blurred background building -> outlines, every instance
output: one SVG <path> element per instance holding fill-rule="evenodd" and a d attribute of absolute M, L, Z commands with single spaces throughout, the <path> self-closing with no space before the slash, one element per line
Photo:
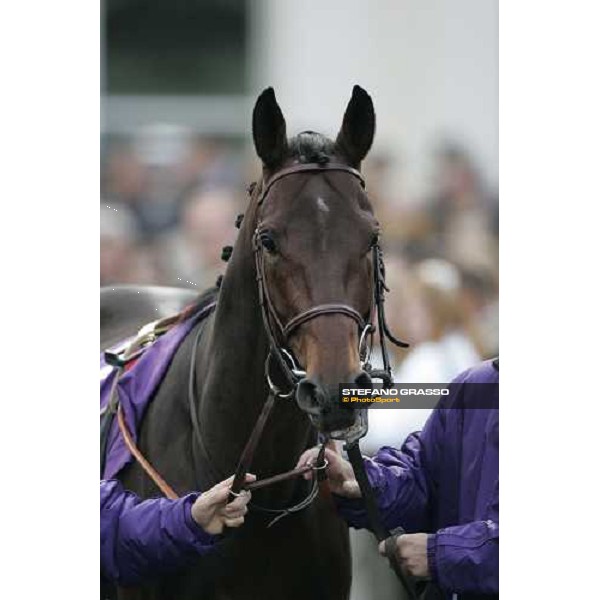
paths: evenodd
<path fill-rule="evenodd" d="M 212 284 L 225 267 L 220 260 L 221 246 L 233 243 L 235 215 L 245 209 L 245 185 L 258 177 L 260 170 L 251 145 L 251 111 L 257 95 L 268 85 L 274 86 L 291 134 L 310 128 L 335 137 L 353 85 L 358 83 L 373 96 L 377 115 L 377 133 L 374 146 L 363 167 L 382 230 L 389 282 L 388 313 L 393 329 L 412 345 L 395 356 L 395 379 L 405 382 L 445 382 L 474 362 L 498 354 L 498 5 L 494 0 L 331 0 L 322 3 L 316 0 L 103 0 L 101 168 L 101 284 L 138 283 L 176 285 L 202 289 Z M 428 411 L 371 411 L 367 447 L 371 452 L 384 443 L 398 445 L 425 421 Z M 398 597 L 383 562 L 366 570 L 363 560 L 374 549 L 355 543 L 355 598 Z"/>

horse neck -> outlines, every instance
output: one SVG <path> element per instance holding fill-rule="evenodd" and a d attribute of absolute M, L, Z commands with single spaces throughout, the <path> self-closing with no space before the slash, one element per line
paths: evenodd
<path fill-rule="evenodd" d="M 217 307 L 196 365 L 199 394 L 199 410 L 203 438 L 215 469 L 222 477 L 232 474 L 267 397 L 265 378 L 265 363 L 270 346 L 264 327 L 259 300 L 252 240 L 256 224 L 256 197 L 254 197 L 244 218 L 235 247 L 220 289 Z M 292 468 L 301 452 L 309 442 L 310 430 L 307 418 L 296 405 L 294 400 L 278 398 L 260 440 L 252 467 L 261 477 Z"/>

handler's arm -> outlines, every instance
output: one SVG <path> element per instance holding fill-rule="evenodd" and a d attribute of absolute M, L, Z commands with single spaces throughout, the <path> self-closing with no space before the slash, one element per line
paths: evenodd
<path fill-rule="evenodd" d="M 443 409 L 436 409 L 430 416 L 422 432 L 411 434 L 407 439 L 400 450 L 389 447 L 382 447 L 373 459 L 365 458 L 365 466 L 369 480 L 375 491 L 385 525 L 389 530 L 401 525 L 407 532 L 426 531 L 430 526 L 430 500 L 434 485 L 436 457 L 439 451 L 439 443 L 442 438 L 445 419 Z M 350 499 L 336 496 L 338 507 L 343 517 L 355 528 L 367 528 L 369 524 L 362 499 Z"/>
<path fill-rule="evenodd" d="M 487 511 L 488 519 L 442 529 L 428 537 L 427 549 L 429 569 L 432 577 L 441 588 L 449 592 L 464 593 L 499 594 L 499 517 L 498 486 L 497 484 L 495 496 Z"/>
<path fill-rule="evenodd" d="M 214 544 L 214 538 L 203 530 L 193 519 L 191 509 L 199 494 L 190 494 L 178 500 L 154 499 L 141 501 L 135 494 L 125 491 L 117 480 L 101 481 L 101 571 L 104 576 L 114 582 L 124 585 L 134 585 L 156 574 L 157 570 L 165 571 L 182 566 L 193 557 L 206 552 Z"/>

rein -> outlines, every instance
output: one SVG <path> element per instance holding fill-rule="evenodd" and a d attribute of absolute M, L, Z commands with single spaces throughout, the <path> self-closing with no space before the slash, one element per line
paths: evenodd
<path fill-rule="evenodd" d="M 417 600 L 417 591 L 412 577 L 404 572 L 396 554 L 396 544 L 398 537 L 405 534 L 405 530 L 401 527 L 397 527 L 390 532 L 384 525 L 373 490 L 369 481 L 364 465 L 364 460 L 359 448 L 359 440 L 354 441 L 344 446 L 353 469 L 364 503 L 366 512 L 374 535 L 378 542 L 385 541 L 384 550 L 390 566 L 403 586 L 410 600 Z"/>
<path fill-rule="evenodd" d="M 180 498 L 173 489 L 160 475 L 143 455 L 136 445 L 126 424 L 124 419 L 121 405 L 118 406 L 117 413 L 118 425 L 126 445 L 129 450 L 145 471 L 151 478 L 165 496 L 172 500 Z"/>
<path fill-rule="evenodd" d="M 325 442 L 323 443 L 315 466 L 307 465 L 293 469 L 283 473 L 249 483 L 245 483 L 245 476 L 249 469 L 255 452 L 267 421 L 275 402 L 276 394 L 270 393 L 264 405 L 238 462 L 232 485 L 230 490 L 231 500 L 239 495 L 242 490 L 252 491 L 266 487 L 270 485 L 298 477 L 309 471 L 318 474 L 313 479 L 313 483 L 311 489 L 306 497 L 295 505 L 285 508 L 267 508 L 250 501 L 249 506 L 256 511 L 274 515 L 267 527 L 271 527 L 279 520 L 289 514 L 300 511 L 312 502 L 318 493 L 318 483 L 324 480 L 327 462 L 324 458 Z M 193 446 L 200 448 L 205 457 L 214 481 L 225 479 L 221 474 L 216 473 L 213 462 L 201 435 L 196 403 L 196 394 L 195 371 L 197 350 L 203 329 L 203 324 L 201 324 L 195 339 L 191 356 L 188 392 L 188 400 L 193 427 L 194 438 L 197 444 Z"/>

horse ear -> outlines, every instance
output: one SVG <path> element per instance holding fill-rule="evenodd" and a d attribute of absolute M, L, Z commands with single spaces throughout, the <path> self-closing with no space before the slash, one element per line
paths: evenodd
<path fill-rule="evenodd" d="M 264 165 L 268 168 L 273 168 L 282 163 L 287 153 L 286 123 L 281 110 L 277 102 L 273 88 L 269 87 L 264 90 L 257 99 L 253 112 L 253 136 L 255 148 Z"/>
<path fill-rule="evenodd" d="M 373 103 L 369 94 L 361 86 L 355 85 L 349 102 L 344 115 L 342 126 L 336 140 L 336 149 L 353 167 L 358 168 L 371 147 L 375 132 L 375 115 Z"/>

